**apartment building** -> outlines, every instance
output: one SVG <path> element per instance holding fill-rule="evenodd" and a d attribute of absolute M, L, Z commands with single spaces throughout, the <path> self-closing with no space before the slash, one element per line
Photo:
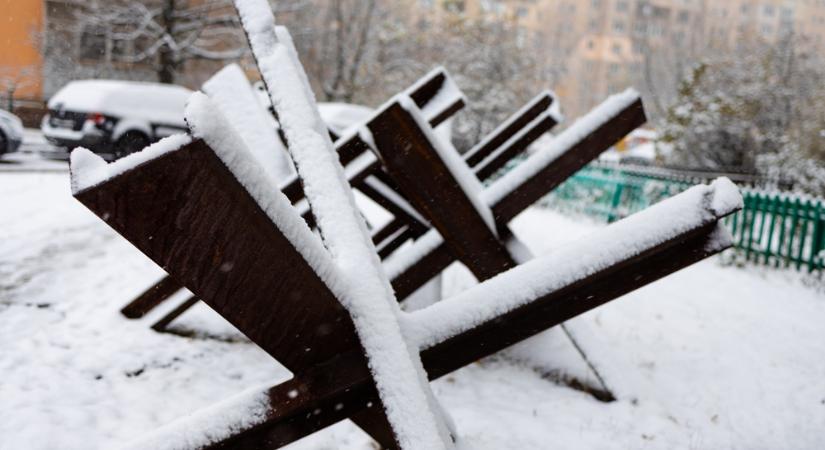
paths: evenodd
<path fill-rule="evenodd" d="M 608 95 L 630 85 L 644 86 L 644 77 L 657 77 L 660 67 L 650 67 L 651 54 L 673 63 L 717 50 L 734 51 L 757 39 L 772 43 L 791 36 L 814 52 L 825 48 L 825 0 L 490 0 L 419 0 L 420 4 L 437 9 L 436 16 L 448 13 L 513 21 L 526 32 L 525 39 L 532 39 L 543 54 L 539 59 L 543 66 L 541 82 L 551 85 L 562 99 L 568 112 L 574 115 L 581 114 Z"/>

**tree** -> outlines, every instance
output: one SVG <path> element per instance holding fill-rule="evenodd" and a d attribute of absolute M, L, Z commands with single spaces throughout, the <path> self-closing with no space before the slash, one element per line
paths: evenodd
<path fill-rule="evenodd" d="M 539 79 L 535 62 L 532 56 L 537 53 L 531 46 L 534 42 L 520 29 L 512 23 L 502 20 L 468 19 L 458 17 L 435 33 L 430 34 L 426 46 L 435 61 L 442 61 L 455 77 L 458 85 L 468 97 L 469 103 L 454 122 L 454 140 L 457 147 L 462 150 L 468 149 L 515 111 L 525 101 L 539 92 Z"/>
<path fill-rule="evenodd" d="M 14 108 L 14 102 L 15 94 L 20 90 L 34 85 L 34 78 L 38 68 L 34 66 L 26 66 L 24 67 L 4 67 L 0 68 L 0 90 L 6 98 L 8 111 L 13 112 Z"/>
<path fill-rule="evenodd" d="M 333 0 L 316 4 L 314 8 L 307 8 L 290 18 L 292 23 L 291 30 L 302 38 L 296 40 L 305 67 L 326 101 L 337 101 L 352 102 L 359 91 L 366 89 L 376 74 L 373 66 L 375 49 L 379 43 L 377 33 L 380 25 L 379 9 L 375 0 Z"/>
<path fill-rule="evenodd" d="M 825 187 L 825 138 L 822 131 L 825 127 L 825 65 L 815 52 L 806 53 L 794 36 L 789 35 L 778 42 L 770 44 L 756 40 L 745 50 L 718 57 L 710 57 L 696 66 L 680 85 L 676 101 L 668 110 L 661 127 L 661 141 L 672 149 L 666 162 L 700 168 L 746 171 L 790 178 L 800 190 L 820 195 Z"/>
<path fill-rule="evenodd" d="M 330 0 L 279 18 L 293 33 L 303 63 L 314 87 L 326 101 L 341 101 L 377 106 L 436 66 L 445 65 L 469 99 L 467 107 L 458 115 L 453 127 L 454 142 L 459 149 L 465 150 L 475 143 L 528 98 L 538 93 L 538 77 L 532 57 L 534 40 L 529 39 L 525 32 L 501 17 L 470 18 L 461 14 L 448 12 L 439 17 L 434 11 L 416 14 L 417 5 L 371 0 Z"/>
<path fill-rule="evenodd" d="M 92 58 L 97 51 L 106 61 L 149 65 L 155 72 L 159 81 L 163 83 L 174 83 L 179 73 L 188 61 L 199 60 L 228 61 L 240 58 L 249 50 L 230 0 L 154 0 L 132 1 L 101 1 L 92 2 L 77 10 L 77 21 L 82 30 L 81 41 L 81 52 L 86 52 Z"/>

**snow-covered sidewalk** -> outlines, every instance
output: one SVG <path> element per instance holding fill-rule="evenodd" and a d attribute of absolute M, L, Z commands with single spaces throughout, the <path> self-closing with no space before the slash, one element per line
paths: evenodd
<path fill-rule="evenodd" d="M 585 346 L 619 399 L 610 405 L 548 380 L 550 373 L 584 373 L 583 362 L 560 351 L 558 333 L 548 333 L 508 351 L 508 358 L 490 358 L 434 382 L 435 392 L 453 416 L 468 449 L 684 448 L 816 449 L 825 447 L 825 295 L 802 284 L 796 273 L 754 268 L 722 267 L 715 257 L 576 319 Z M 71 198 L 67 174 L 1 173 L 0 182 L 0 282 L 0 449 L 108 449 L 183 415 L 255 385 L 272 384 L 290 375 L 258 348 L 242 340 L 203 305 L 182 318 L 179 326 L 206 330 L 227 339 L 189 338 L 151 332 L 146 321 L 129 321 L 120 316 L 118 308 L 160 276 L 162 271 Z M 513 226 L 538 255 L 600 226 L 540 210 L 528 210 Z M 352 425 L 345 423 L 291 446 L 296 449 L 369 449 L 368 439 Z M 454 267 L 445 279 L 445 290 L 455 292 L 469 284 L 466 272 Z"/>

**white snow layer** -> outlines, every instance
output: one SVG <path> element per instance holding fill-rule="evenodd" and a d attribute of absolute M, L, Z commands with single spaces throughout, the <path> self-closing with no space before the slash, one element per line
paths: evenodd
<path fill-rule="evenodd" d="M 204 94 L 196 92 L 190 98 L 185 111 L 185 117 L 193 136 L 204 140 L 250 194 L 270 219 L 299 252 L 319 276 L 333 291 L 342 289 L 343 283 L 340 279 L 328 253 L 321 243 L 283 193 L 277 189 L 278 183 L 272 174 L 263 169 L 226 118 L 212 100 Z"/>
<path fill-rule="evenodd" d="M 240 430 L 245 430 L 264 422 L 271 407 L 266 387 L 254 387 L 208 407 L 200 409 L 186 416 L 159 428 L 140 438 L 124 445 L 121 450 L 187 450 L 201 448 L 220 441 Z"/>
<path fill-rule="evenodd" d="M 479 142 L 465 154 L 466 158 L 472 155 L 489 143 L 489 141 L 508 127 L 527 111 L 546 96 L 550 96 L 553 99 L 550 106 L 533 120 L 530 125 L 520 130 L 520 132 L 530 127 L 536 119 L 545 117 L 546 114 L 553 119 L 556 123 L 561 123 L 563 120 L 559 103 L 556 96 L 552 91 L 546 90 L 539 94 L 517 111 L 510 116 L 503 122 L 489 133 Z M 503 148 L 507 147 L 506 143 L 499 148 Z"/>
<path fill-rule="evenodd" d="M 384 262 L 384 266 L 387 274 L 392 280 L 411 267 L 425 256 L 444 243 L 443 238 L 436 229 L 430 228 L 424 235 L 417 239 L 410 245 L 404 248 L 404 251 L 398 251 L 389 256 Z"/>
<path fill-rule="evenodd" d="M 336 153 L 314 103 L 314 98 L 287 31 L 280 27 L 276 30 L 271 10 L 266 0 L 235 0 L 236 5 L 256 59 L 289 145 L 289 149 L 304 184 L 304 191 L 315 215 L 325 243 L 343 277 L 348 283 L 345 291 L 339 293 L 339 298 L 351 314 L 361 341 L 365 349 L 378 391 L 401 448 L 408 449 L 445 449 L 451 446 L 447 428 L 437 409 L 416 348 L 412 348 L 404 339 L 398 322 L 399 308 L 367 232 L 363 219 L 356 210 L 354 200 Z"/>
<path fill-rule="evenodd" d="M 634 89 L 629 89 L 621 93 L 612 95 L 597 107 L 581 118 L 551 141 L 549 145 L 531 156 L 501 178 L 484 191 L 484 196 L 488 205 L 494 205 L 512 191 L 539 172 L 545 167 L 602 125 L 639 99 L 639 95 Z"/>
<path fill-rule="evenodd" d="M 709 223 L 741 206 L 742 198 L 734 184 L 725 178 L 721 178 L 708 185 L 697 186 L 570 244 L 561 247 L 547 256 L 532 260 L 482 283 L 460 294 L 408 315 L 404 319 L 405 332 L 415 340 L 423 350 L 552 292 L 671 239 L 682 233 Z M 712 242 L 720 248 L 732 242 L 732 237 L 720 224 Z"/>
<path fill-rule="evenodd" d="M 477 164 L 477 167 L 484 167 L 497 158 L 504 152 L 510 148 L 532 130 L 536 126 L 547 117 L 552 117 L 552 112 L 546 111 L 539 115 L 507 140 Z"/>
<path fill-rule="evenodd" d="M 103 182 L 150 160 L 183 147 L 191 142 L 191 138 L 185 134 L 176 134 L 162 139 L 140 151 L 128 155 L 115 161 L 108 163 L 99 156 L 87 149 L 79 147 L 72 151 L 70 157 L 71 183 L 72 192 L 76 193 Z"/>
<path fill-rule="evenodd" d="M 233 63 L 223 68 L 203 84 L 203 90 L 218 106 L 246 144 L 261 166 L 280 182 L 294 174 L 294 168 L 285 148 L 277 134 L 278 126 L 271 114 L 257 101 L 257 96 L 241 67 Z"/>
<path fill-rule="evenodd" d="M 430 78 L 437 73 L 443 73 L 445 79 L 436 95 L 431 98 L 426 104 L 421 107 L 421 112 L 428 122 L 435 118 L 439 114 L 445 110 L 446 108 L 460 100 L 466 103 L 467 99 L 444 67 L 438 66 L 422 78 L 422 81 Z M 408 95 L 418 89 L 422 83 L 417 83 L 412 86 L 404 92 Z"/>

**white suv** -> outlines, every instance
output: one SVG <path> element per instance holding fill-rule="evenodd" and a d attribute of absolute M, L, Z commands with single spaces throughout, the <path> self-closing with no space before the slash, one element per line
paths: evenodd
<path fill-rule="evenodd" d="M 69 82 L 48 101 L 48 113 L 43 119 L 41 126 L 44 136 L 51 142 L 70 150 L 78 146 L 85 147 L 105 157 L 118 158 L 141 149 L 153 142 L 186 129 L 183 114 L 186 102 L 192 92 L 184 87 L 154 83 L 106 80 L 81 80 Z"/>

